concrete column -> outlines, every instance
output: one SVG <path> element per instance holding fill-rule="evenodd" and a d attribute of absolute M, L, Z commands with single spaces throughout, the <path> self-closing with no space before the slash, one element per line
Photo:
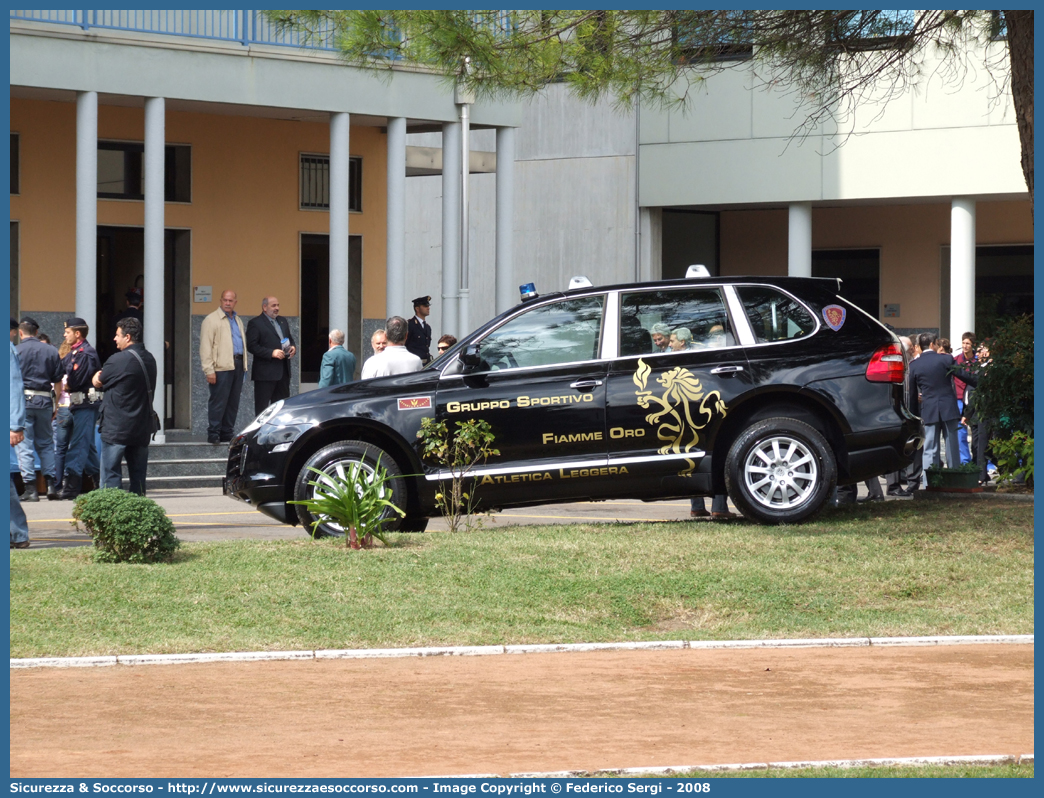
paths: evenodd
<path fill-rule="evenodd" d="M 960 336 L 967 331 L 975 332 L 976 232 L 976 201 L 968 198 L 954 198 L 951 204 L 950 309 L 950 323 L 948 335 L 951 341 L 960 341 Z M 941 335 L 946 335 L 948 331 L 941 330 Z"/>
<path fill-rule="evenodd" d="M 443 163 L 442 174 L 443 201 L 442 206 L 442 334 L 451 334 L 459 338 L 466 332 L 460 328 L 458 311 L 459 295 L 459 285 L 461 217 L 460 212 L 461 126 L 458 122 L 443 123 L 442 144 Z"/>
<path fill-rule="evenodd" d="M 461 123 L 461 215 L 459 298 L 458 308 L 460 335 L 466 335 L 470 330 L 470 258 L 469 254 L 470 234 L 469 194 L 470 174 L 470 103 L 464 102 L 459 104 Z"/>
<path fill-rule="evenodd" d="M 348 289 L 349 183 L 349 135 L 350 115 L 345 112 L 335 112 L 330 114 L 330 179 L 329 242 L 329 328 L 346 331 L 348 327 Z"/>
<path fill-rule="evenodd" d="M 644 207 L 640 209 L 640 221 L 639 264 L 638 277 L 639 281 L 652 281 L 662 279 L 662 208 Z"/>
<path fill-rule="evenodd" d="M 86 321 L 96 343 L 99 332 L 96 328 L 97 254 L 97 156 L 98 96 L 96 92 L 79 92 L 77 96 L 76 141 L 76 279 L 75 314 Z"/>
<path fill-rule="evenodd" d="M 166 390 L 164 369 L 165 333 L 165 259 L 164 250 L 165 210 L 165 98 L 145 98 L 144 209 L 144 302 L 143 307 L 145 348 L 155 357 L 157 370 L 154 399 L 154 408 L 164 426 L 166 417 Z M 153 441 L 161 443 L 165 441 L 165 433 L 162 428 Z"/>
<path fill-rule="evenodd" d="M 405 230 L 406 213 L 405 208 L 406 180 L 406 119 L 402 117 L 388 118 L 387 131 L 387 243 L 386 284 L 386 317 L 401 315 L 408 318 L 412 312 L 407 310 L 407 304 L 412 297 L 406 298 Z"/>
<path fill-rule="evenodd" d="M 803 202 L 789 205 L 788 271 L 788 276 L 808 277 L 812 275 L 811 259 L 812 245 L 812 222 L 811 203 Z"/>
<path fill-rule="evenodd" d="M 515 129 L 510 127 L 499 127 L 496 133 L 496 207 L 495 276 L 495 314 L 506 311 L 519 302 L 518 287 L 515 280 L 513 266 L 514 177 L 515 149 Z"/>

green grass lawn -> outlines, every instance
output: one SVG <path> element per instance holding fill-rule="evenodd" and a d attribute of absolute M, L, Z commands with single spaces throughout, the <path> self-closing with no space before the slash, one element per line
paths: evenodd
<path fill-rule="evenodd" d="M 817 522 L 791 528 L 709 522 L 488 528 L 476 532 L 389 536 L 390 547 L 348 553 L 338 541 L 188 543 L 165 565 L 94 564 L 87 548 L 11 553 L 11 657 L 145 653 L 605 641 L 1023 633 L 1033 632 L 1033 506 L 959 499 L 951 502 L 893 502 L 826 512 Z"/>

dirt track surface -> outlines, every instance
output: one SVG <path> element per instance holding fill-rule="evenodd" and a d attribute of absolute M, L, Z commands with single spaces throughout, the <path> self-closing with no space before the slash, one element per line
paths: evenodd
<path fill-rule="evenodd" d="M 285 777 L 424 776 L 855 758 L 1033 753 L 1033 645 L 977 645 L 886 648 L 640 651 L 413 658 L 11 670 L 11 777 Z"/>

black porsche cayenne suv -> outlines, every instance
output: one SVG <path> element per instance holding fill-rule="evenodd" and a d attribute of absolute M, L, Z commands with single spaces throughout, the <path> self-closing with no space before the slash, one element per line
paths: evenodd
<path fill-rule="evenodd" d="M 745 517 L 767 524 L 799 522 L 812 516 L 830 499 L 837 484 L 850 484 L 909 465 L 921 444 L 919 419 L 908 410 L 904 396 L 905 356 L 896 334 L 841 296 L 835 278 L 707 277 L 602 287 L 589 286 L 533 298 L 488 322 L 419 372 L 350 383 L 301 395 L 273 404 L 231 441 L 224 492 L 289 525 L 314 521 L 304 508 L 287 502 L 313 496 L 314 467 L 334 476 L 356 461 L 369 470 L 378 462 L 389 470 L 392 501 L 407 513 L 389 519 L 386 528 L 420 532 L 437 512 L 435 495 L 449 474 L 420 456 L 417 435 L 424 417 L 453 422 L 484 418 L 491 426 L 500 454 L 473 470 L 470 485 L 482 509 L 613 498 L 660 500 L 727 493 Z M 323 523 L 320 533 L 338 534 L 337 526 Z"/>

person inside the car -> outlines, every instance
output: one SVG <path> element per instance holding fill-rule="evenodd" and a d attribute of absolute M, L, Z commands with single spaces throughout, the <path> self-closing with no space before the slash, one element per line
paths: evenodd
<path fill-rule="evenodd" d="M 652 326 L 651 331 L 653 346 L 652 354 L 657 354 L 667 352 L 669 348 L 669 340 L 671 332 L 669 325 L 658 323 Z"/>
<path fill-rule="evenodd" d="M 690 329 L 683 327 L 679 327 L 671 332 L 669 347 L 674 352 L 691 351 L 702 347 L 699 346 L 693 341 Z"/>
<path fill-rule="evenodd" d="M 726 345 L 726 339 L 724 327 L 719 322 L 711 326 L 704 344 L 708 348 L 723 347 Z"/>

